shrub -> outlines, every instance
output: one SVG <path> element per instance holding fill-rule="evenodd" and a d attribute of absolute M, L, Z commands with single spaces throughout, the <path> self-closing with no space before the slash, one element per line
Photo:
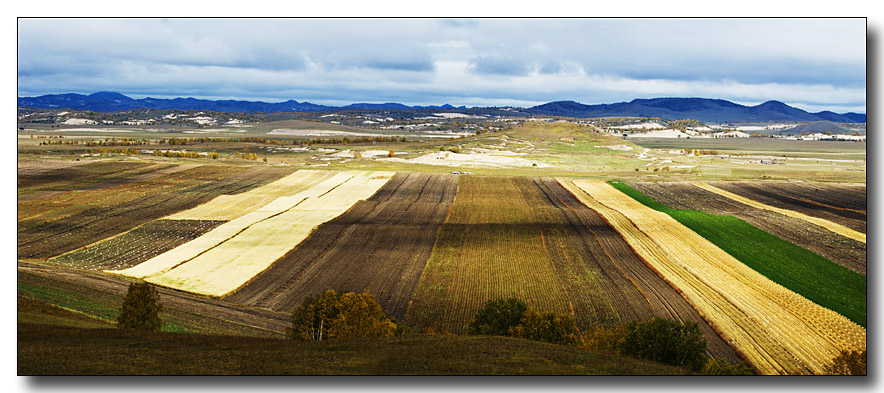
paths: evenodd
<path fill-rule="evenodd" d="M 510 336 L 510 330 L 518 325 L 527 309 L 527 305 L 521 300 L 514 298 L 500 299 L 488 301 L 474 316 L 469 324 L 468 329 L 468 334 Z"/>
<path fill-rule="evenodd" d="M 163 306 L 159 301 L 159 295 L 157 289 L 149 283 L 143 282 L 133 282 L 130 285 L 122 304 L 120 312 L 117 318 L 117 324 L 120 328 L 157 331 L 161 329 L 162 322 L 158 314 L 162 311 Z"/>
<path fill-rule="evenodd" d="M 825 368 L 826 374 L 837 375 L 866 375 L 867 373 L 866 365 L 867 361 L 867 357 L 866 350 L 860 351 L 846 351 L 841 351 L 841 353 L 833 359 L 833 363 Z"/>
<path fill-rule="evenodd" d="M 737 364 L 733 365 L 723 359 L 716 358 L 714 359 L 709 359 L 703 368 L 702 373 L 706 375 L 755 375 L 754 370 L 745 363 L 741 362 Z"/>
<path fill-rule="evenodd" d="M 292 315 L 292 326 L 287 332 L 288 337 L 292 339 L 309 340 L 322 340 L 340 338 L 373 337 L 387 337 L 392 336 L 398 331 L 397 324 L 389 320 L 372 294 L 367 293 L 339 292 L 329 290 L 315 297 L 307 297 L 295 310 Z"/>
<path fill-rule="evenodd" d="M 639 322 L 631 322 L 626 325 L 624 336 L 618 344 L 618 351 L 622 354 L 687 368 L 698 371 L 704 367 L 706 360 L 704 354 L 707 343 L 703 337 L 696 322 L 690 321 L 682 323 L 672 320 L 655 317 L 647 321 Z"/>
<path fill-rule="evenodd" d="M 551 311 L 541 313 L 533 309 L 528 309 L 524 314 L 519 324 L 511 330 L 512 337 L 515 337 L 563 345 L 574 346 L 581 344 L 580 332 L 572 315 L 568 313 L 558 314 Z"/>

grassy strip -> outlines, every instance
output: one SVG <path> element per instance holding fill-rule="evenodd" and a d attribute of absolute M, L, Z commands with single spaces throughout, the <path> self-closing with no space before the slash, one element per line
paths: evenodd
<path fill-rule="evenodd" d="M 726 252 L 768 278 L 816 303 L 839 313 L 862 327 L 866 327 L 866 279 L 861 275 L 834 263 L 816 254 L 777 237 L 733 216 L 718 215 L 692 210 L 673 209 L 654 200 L 623 183 L 610 182 L 613 186 L 646 206 L 665 213 L 705 238 Z"/>
<path fill-rule="evenodd" d="M 19 272 L 17 280 L 18 296 L 28 302 L 38 302 L 84 314 L 106 322 L 114 326 L 123 299 L 123 295 L 85 286 L 23 272 Z M 212 334 L 229 334 L 259 336 L 281 336 L 266 331 L 237 323 L 199 314 L 193 311 L 181 309 L 166 305 L 160 316 L 164 323 L 162 330 L 169 332 L 188 332 Z M 160 303 L 164 302 L 161 296 Z"/>

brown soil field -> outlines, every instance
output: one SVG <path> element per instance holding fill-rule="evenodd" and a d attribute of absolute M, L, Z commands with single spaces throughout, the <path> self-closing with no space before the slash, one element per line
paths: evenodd
<path fill-rule="evenodd" d="M 95 161 L 78 161 L 70 159 L 53 160 L 45 159 L 27 159 L 20 156 L 17 162 L 17 175 L 20 176 L 32 175 L 46 171 L 76 166 L 93 163 Z"/>
<path fill-rule="evenodd" d="M 61 194 L 42 200 L 19 203 L 20 217 L 18 224 L 18 257 L 26 259 L 42 259 L 62 254 L 129 230 L 149 221 L 204 203 L 219 195 L 239 193 L 262 185 L 291 173 L 291 169 L 264 167 L 226 167 L 205 165 L 145 180 L 112 185 L 105 188 L 93 188 Z M 82 188 L 85 182 L 74 176 L 65 186 L 60 179 L 53 182 L 54 187 L 67 187 Z M 41 211 L 28 218 L 21 219 L 22 211 Z M 106 184 L 108 179 L 95 180 L 91 183 Z M 130 175 L 143 176 L 144 172 Z M 35 179 L 24 179 L 29 182 Z"/>
<path fill-rule="evenodd" d="M 161 302 L 164 306 L 164 313 L 173 313 L 182 318 L 205 318 L 221 320 L 248 327 L 250 331 L 264 332 L 260 335 L 283 337 L 286 328 L 291 324 L 289 315 L 268 310 L 248 307 L 175 290 L 158 287 Z M 78 285 L 95 291 L 112 294 L 119 297 L 120 304 L 129 287 L 130 281 L 117 276 L 52 265 L 18 262 L 18 274 L 34 275 L 62 283 Z M 203 331 L 207 333 L 212 331 L 213 327 L 207 325 Z"/>
<path fill-rule="evenodd" d="M 388 315 L 402 319 L 424 265 L 432 250 L 438 228 L 445 219 L 456 190 L 456 175 L 397 174 L 368 200 L 359 202 L 341 216 L 318 227 L 305 241 L 243 287 L 224 298 L 229 301 L 291 313 L 305 298 L 329 289 L 371 292 Z"/>
<path fill-rule="evenodd" d="M 782 183 L 712 182 L 711 185 L 774 207 L 792 210 L 815 217 L 826 219 L 866 234 L 866 216 L 865 211 L 866 201 L 865 190 L 851 192 L 824 184 L 814 184 L 810 186 L 808 184 Z"/>
<path fill-rule="evenodd" d="M 58 264 L 92 270 L 117 270 L 132 267 L 200 236 L 226 221 L 194 220 L 155 220 L 146 223 L 130 231 L 97 244 L 50 260 L 50 263 Z"/>
<path fill-rule="evenodd" d="M 710 355 L 736 361 L 740 357 L 717 334 L 685 299 L 635 255 L 620 235 L 603 221 L 598 214 L 581 203 L 555 180 L 547 178 L 462 178 L 450 216 L 439 233 L 434 250 L 405 319 L 419 329 L 429 326 L 463 334 L 471 317 L 486 301 L 501 297 L 515 296 L 542 310 L 573 313 L 580 329 L 589 329 L 594 325 L 611 326 L 623 322 L 648 319 L 654 316 L 698 322 L 708 342 Z M 555 304 L 565 304 L 560 310 Z"/>
<path fill-rule="evenodd" d="M 676 209 L 684 209 L 697 210 L 719 215 L 730 215 L 741 219 L 780 238 L 813 252 L 829 260 L 863 275 L 866 275 L 866 244 L 840 235 L 803 220 L 783 215 L 772 211 L 755 208 L 697 187 L 687 182 L 627 182 L 628 185 L 659 202 Z"/>

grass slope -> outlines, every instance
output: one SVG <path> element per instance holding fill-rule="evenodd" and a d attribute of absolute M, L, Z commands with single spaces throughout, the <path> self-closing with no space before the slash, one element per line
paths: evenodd
<path fill-rule="evenodd" d="M 692 210 L 674 209 L 660 203 L 623 183 L 611 182 L 613 186 L 646 206 L 665 213 L 710 241 L 718 247 L 768 278 L 816 303 L 839 313 L 862 327 L 866 327 L 866 279 L 861 275 L 834 263 L 816 254 L 777 237 L 733 216 L 718 215 Z"/>
<path fill-rule="evenodd" d="M 18 375 L 313 375 L 684 375 L 691 371 L 657 363 L 539 342 L 511 338 L 483 336 L 453 337 L 415 336 L 401 338 L 359 339 L 319 342 L 294 342 L 280 339 L 158 332 L 142 332 L 109 328 L 87 328 L 46 324 L 18 323 Z M 89 356 L 83 356 L 83 348 L 89 348 Z"/>

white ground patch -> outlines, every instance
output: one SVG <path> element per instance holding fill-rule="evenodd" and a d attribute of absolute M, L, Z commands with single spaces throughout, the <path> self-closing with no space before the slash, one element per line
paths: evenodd
<path fill-rule="evenodd" d="M 639 133 L 629 134 L 628 138 L 692 138 L 708 138 L 708 136 L 693 136 L 689 134 L 673 129 L 666 129 L 664 130 L 652 131 L 644 133 Z"/>
<path fill-rule="evenodd" d="M 633 147 L 626 145 L 609 145 L 605 146 L 596 146 L 599 148 L 608 148 L 612 150 L 626 151 L 630 151 L 634 149 Z"/>
<path fill-rule="evenodd" d="M 395 158 L 383 158 L 382 160 L 412 164 L 421 164 L 445 166 L 470 167 L 532 167 L 535 162 L 538 167 L 551 167 L 552 165 L 522 158 L 500 155 L 499 151 L 493 154 L 483 153 L 470 153 L 434 152 L 411 159 Z"/>

